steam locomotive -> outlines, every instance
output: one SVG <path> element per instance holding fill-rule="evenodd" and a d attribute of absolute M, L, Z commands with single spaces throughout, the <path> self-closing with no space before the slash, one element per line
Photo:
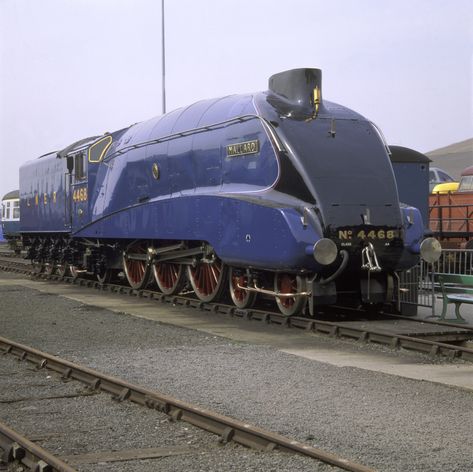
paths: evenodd
<path fill-rule="evenodd" d="M 281 312 L 289 316 L 307 308 L 313 315 L 320 304 L 374 305 L 391 301 L 397 273 L 417 264 L 425 229 L 418 209 L 400 203 L 386 143 L 376 126 L 355 112 L 323 99 L 320 69 L 295 69 L 273 75 L 265 92 L 206 100 L 118 131 L 81 140 L 60 151 L 50 153 L 28 163 L 20 168 L 21 232 L 30 257 L 37 270 L 77 276 L 92 274 L 103 283 L 119 272 L 135 290 L 145 288 L 152 278 L 164 294 L 176 294 L 185 286 L 192 289 L 200 300 L 211 303 L 228 291 L 235 306 L 244 309 L 253 305 L 257 295 L 274 298 Z M 436 240 L 426 239 L 421 248 L 428 259 L 438 252 Z"/>

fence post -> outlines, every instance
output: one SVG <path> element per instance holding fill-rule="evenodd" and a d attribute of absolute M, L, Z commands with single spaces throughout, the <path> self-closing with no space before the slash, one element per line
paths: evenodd
<path fill-rule="evenodd" d="M 432 299 L 432 317 L 435 317 L 435 304 L 436 306 L 435 299 L 436 301 L 435 294 L 435 280 L 434 276 L 435 276 L 434 264 L 429 264 L 430 266 L 431 289 L 432 293 L 431 295 Z"/>

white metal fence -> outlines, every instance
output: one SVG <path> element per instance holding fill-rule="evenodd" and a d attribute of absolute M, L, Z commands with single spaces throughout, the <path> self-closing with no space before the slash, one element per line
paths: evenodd
<path fill-rule="evenodd" d="M 443 250 L 440 258 L 435 264 L 429 264 L 422 260 L 418 265 L 407 271 L 400 274 L 400 300 L 401 306 L 407 307 L 410 305 L 428 307 L 432 309 L 432 315 L 435 315 L 435 273 L 444 273 L 473 275 L 473 250 L 447 249 L 449 250 Z"/>

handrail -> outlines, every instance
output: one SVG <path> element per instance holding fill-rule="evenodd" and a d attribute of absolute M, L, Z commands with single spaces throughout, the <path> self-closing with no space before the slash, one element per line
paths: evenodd
<path fill-rule="evenodd" d="M 259 115 L 251 114 L 240 116 L 221 122 L 186 130 L 168 135 L 162 136 L 158 138 L 133 144 L 122 148 L 106 156 L 103 160 L 108 161 L 133 149 L 137 149 L 151 145 L 169 141 L 182 137 L 186 137 L 205 132 L 223 128 L 234 124 L 243 123 L 254 119 L 258 119 L 264 123 L 267 124 L 265 119 Z"/>

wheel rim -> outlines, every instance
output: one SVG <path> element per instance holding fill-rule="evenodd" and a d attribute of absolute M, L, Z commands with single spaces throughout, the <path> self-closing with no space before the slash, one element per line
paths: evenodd
<path fill-rule="evenodd" d="M 201 300 L 207 302 L 217 300 L 221 294 L 222 290 L 225 273 L 225 266 L 221 261 L 217 260 L 211 263 L 203 262 L 199 263 L 196 267 L 188 266 L 188 276 L 193 289 L 197 297 Z"/>
<path fill-rule="evenodd" d="M 274 285 L 275 291 L 282 293 L 295 293 L 303 291 L 303 282 L 301 277 L 291 274 L 275 274 Z M 305 301 L 305 296 L 295 296 L 293 297 L 275 297 L 279 309 L 284 315 L 289 316 L 293 315 L 301 310 Z"/>
<path fill-rule="evenodd" d="M 181 292 L 183 285 L 183 266 L 179 264 L 163 262 L 164 263 L 157 263 L 153 264 L 153 275 L 160 291 L 165 294 L 172 295 Z"/>
<path fill-rule="evenodd" d="M 73 265 L 69 265 L 69 271 L 71 275 L 72 278 L 75 279 L 79 277 L 80 275 L 79 269 L 78 266 Z"/>
<path fill-rule="evenodd" d="M 48 275 L 51 275 L 55 273 L 56 269 L 56 267 L 54 263 L 49 262 L 44 265 L 44 273 Z"/>
<path fill-rule="evenodd" d="M 44 269 L 44 263 L 40 261 L 33 261 L 32 259 L 31 263 L 33 272 L 37 274 L 40 274 Z"/>
<path fill-rule="evenodd" d="M 253 306 L 257 294 L 240 288 L 237 286 L 248 286 L 248 282 L 249 278 L 247 275 L 230 268 L 229 273 L 229 288 L 231 297 L 234 304 L 239 308 L 248 308 Z"/>
<path fill-rule="evenodd" d="M 62 277 L 64 277 L 66 274 L 68 269 L 68 265 L 64 263 L 62 264 L 58 264 L 56 270 L 58 275 Z"/>
<path fill-rule="evenodd" d="M 100 284 L 104 284 L 110 282 L 112 275 L 112 270 L 110 269 L 106 269 L 101 272 L 96 274 L 97 279 Z"/>
<path fill-rule="evenodd" d="M 146 246 L 142 244 L 136 244 L 130 248 L 123 254 L 123 266 L 126 277 L 130 286 L 134 289 L 141 289 L 147 286 L 150 272 L 147 261 L 131 259 L 127 255 L 136 254 L 146 254 L 147 250 Z"/>

